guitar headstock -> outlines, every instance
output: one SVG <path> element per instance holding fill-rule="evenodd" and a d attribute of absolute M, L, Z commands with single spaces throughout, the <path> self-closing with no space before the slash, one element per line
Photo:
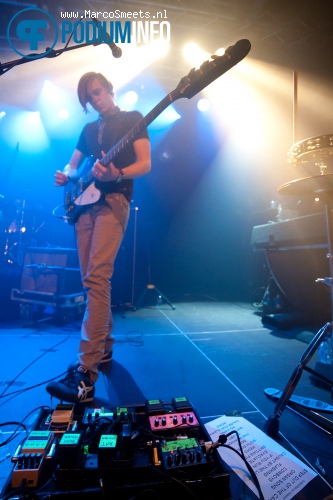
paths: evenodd
<path fill-rule="evenodd" d="M 192 68 L 188 75 L 182 78 L 174 92 L 171 94 L 175 93 L 174 100 L 184 97 L 190 99 L 199 92 L 224 73 L 230 69 L 243 59 L 249 52 L 251 48 L 251 43 L 246 38 L 238 41 L 235 45 L 228 47 L 223 56 L 212 56 L 212 59 L 205 61 L 198 69 Z"/>

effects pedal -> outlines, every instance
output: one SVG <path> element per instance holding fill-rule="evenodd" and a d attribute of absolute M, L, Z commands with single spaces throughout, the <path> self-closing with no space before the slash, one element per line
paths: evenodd
<path fill-rule="evenodd" d="M 176 428 L 182 428 L 197 427 L 200 425 L 194 412 L 190 410 L 189 412 L 179 413 L 173 413 L 158 415 L 150 416 L 149 418 L 150 426 L 152 431 L 169 429 Z"/>
<path fill-rule="evenodd" d="M 134 407 L 117 407 L 116 410 L 116 418 L 122 423 L 135 422 L 136 420 L 136 412 Z"/>
<path fill-rule="evenodd" d="M 50 450 L 53 437 L 53 433 L 50 431 L 36 431 L 31 432 L 25 442 L 19 446 L 11 460 L 15 464 L 12 475 L 11 484 L 12 488 L 18 488 L 22 485 L 28 487 L 36 487 L 46 458 L 53 458 Z"/>
<path fill-rule="evenodd" d="M 56 434 L 61 434 L 72 429 L 76 425 L 74 421 L 74 405 L 70 404 L 58 404 L 51 414 L 49 414 L 45 422 L 49 430 L 50 430 Z"/>
<path fill-rule="evenodd" d="M 191 466 L 206 464 L 207 462 L 206 458 L 198 442 L 195 438 L 187 438 L 187 439 L 168 441 L 162 441 L 160 450 L 162 457 L 163 464 L 166 469 L 174 469 L 188 467 L 193 467 Z"/>
<path fill-rule="evenodd" d="M 98 459 L 98 466 L 102 468 L 106 467 L 111 466 L 115 458 L 116 458 L 118 441 L 118 436 L 114 434 L 102 434 L 99 442 L 97 455 Z"/>
<path fill-rule="evenodd" d="M 102 408 L 86 408 L 83 418 L 82 423 L 86 425 L 87 425 L 96 421 L 97 420 L 105 420 L 106 424 L 107 422 L 111 423 L 113 422 L 115 417 L 115 411 L 105 407 L 100 407 Z"/>
<path fill-rule="evenodd" d="M 59 441 L 57 454 L 58 462 L 60 467 L 69 467 L 67 468 L 75 467 L 79 460 L 81 455 L 83 455 L 83 432 L 75 432 L 65 432 L 61 437 Z"/>

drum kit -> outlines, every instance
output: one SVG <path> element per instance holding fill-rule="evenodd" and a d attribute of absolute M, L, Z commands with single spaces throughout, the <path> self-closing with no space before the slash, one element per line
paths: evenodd
<path fill-rule="evenodd" d="M 311 162 L 319 169 L 320 174 L 301 178 L 281 185 L 278 190 L 281 195 L 303 197 L 312 195 L 323 202 L 327 241 L 327 255 L 329 267 L 329 277 L 316 279 L 316 282 L 325 284 L 330 287 L 331 309 L 331 320 L 324 325 L 316 334 L 302 354 L 298 365 L 294 370 L 286 386 L 279 397 L 272 416 L 268 418 L 264 428 L 265 432 L 272 437 L 276 437 L 279 429 L 279 419 L 290 400 L 304 369 L 333 389 L 333 380 L 310 368 L 307 365 L 323 340 L 329 336 L 333 339 L 333 237 L 332 214 L 333 190 L 333 173 L 328 173 L 328 164 L 333 157 L 333 134 L 328 134 L 311 138 L 295 143 L 288 153 L 288 161 L 296 166 Z M 328 423 L 326 418 L 315 412 L 298 407 L 296 411 L 293 405 L 293 410 L 304 416 L 310 421 L 332 435 L 333 429 L 332 422 Z"/>
<path fill-rule="evenodd" d="M 278 188 L 278 192 L 283 195 L 297 196 L 300 198 L 311 195 L 322 200 L 325 204 L 329 203 L 333 193 L 333 174 L 328 172 L 329 161 L 333 160 L 333 134 L 313 137 L 300 141 L 291 147 L 288 153 L 288 161 L 295 166 L 308 165 L 314 166 L 320 174 L 301 178 L 284 184 Z"/>
<path fill-rule="evenodd" d="M 19 267 L 23 265 L 24 254 L 27 247 L 35 244 L 34 238 L 37 231 L 35 227 L 34 228 L 36 219 L 34 211 L 25 199 L 13 199 L 0 194 L 0 268 Z"/>

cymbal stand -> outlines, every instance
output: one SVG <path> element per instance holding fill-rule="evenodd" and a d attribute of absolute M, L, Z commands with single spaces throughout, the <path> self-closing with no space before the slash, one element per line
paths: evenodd
<path fill-rule="evenodd" d="M 331 321 L 326 323 L 317 333 L 304 351 L 300 358 L 300 362 L 293 372 L 277 403 L 275 407 L 273 416 L 269 417 L 264 426 L 264 430 L 270 437 L 276 437 L 279 431 L 279 419 L 288 404 L 291 397 L 301 376 L 304 369 L 319 378 L 333 388 L 333 380 L 327 378 L 306 366 L 314 354 L 325 337 L 331 332 L 331 337 L 333 337 L 332 329 L 333 321 L 333 292 L 332 288 L 333 266 L 332 258 L 333 260 L 332 248 L 333 250 L 332 235 L 331 213 L 330 204 L 330 192 L 327 192 L 324 201 L 324 210 L 328 247 L 327 257 L 329 262 L 329 267 L 330 277 L 315 281 L 327 283 L 330 287 L 330 295 Z M 311 419 L 311 411 L 307 411 L 306 414 L 309 421 L 320 427 L 324 430 L 327 430 L 327 419 L 317 413 L 313 412 L 313 419 Z M 293 403 L 292 409 L 304 417 L 305 412 L 303 412 L 301 407 Z M 331 430 L 333 434 L 333 424 Z"/>
<path fill-rule="evenodd" d="M 17 229 L 18 235 L 17 241 L 11 244 L 9 237 L 10 236 L 10 229 L 7 233 L 9 236 L 7 236 L 5 244 L 4 255 L 8 263 L 12 264 L 16 264 L 21 268 L 23 264 L 24 252 L 24 248 L 23 235 L 26 231 L 25 222 L 25 216 L 26 200 L 23 200 L 20 211 L 16 213 L 20 213 L 19 225 L 14 229 Z M 17 251 L 15 256 L 14 248 Z"/>
<path fill-rule="evenodd" d="M 24 226 L 25 212 L 26 200 L 23 200 L 22 204 L 20 221 L 19 234 L 18 248 L 17 255 L 17 262 L 20 267 L 23 265 L 23 247 L 24 247 L 22 239 L 23 235 L 23 230 L 27 230 Z"/>
<path fill-rule="evenodd" d="M 155 285 L 151 284 L 147 284 L 145 290 L 141 296 L 137 303 L 134 307 L 133 310 L 135 310 L 139 309 L 144 302 L 144 300 L 149 292 L 150 291 L 154 291 L 157 296 L 157 301 L 162 303 L 163 299 L 174 311 L 175 307 L 163 293 L 157 289 Z"/>
<path fill-rule="evenodd" d="M 141 307 L 147 297 L 147 293 L 151 295 L 153 292 L 157 297 L 157 303 L 158 305 L 162 303 L 163 301 L 167 303 L 174 311 L 175 307 L 170 301 L 161 291 L 157 289 L 155 285 L 151 283 L 150 261 L 150 257 L 149 250 L 148 248 L 148 277 L 149 283 L 147 284 L 145 289 L 141 296 L 136 304 L 134 304 L 134 297 L 133 300 L 133 311 L 135 311 Z"/>

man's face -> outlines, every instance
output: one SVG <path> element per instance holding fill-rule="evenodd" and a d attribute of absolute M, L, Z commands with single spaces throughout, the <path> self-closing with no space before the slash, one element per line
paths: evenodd
<path fill-rule="evenodd" d="M 115 105 L 111 95 L 110 95 L 105 87 L 101 84 L 97 78 L 92 79 L 87 85 L 87 97 L 88 101 L 97 112 L 102 116 L 106 115 L 113 109 Z"/>

